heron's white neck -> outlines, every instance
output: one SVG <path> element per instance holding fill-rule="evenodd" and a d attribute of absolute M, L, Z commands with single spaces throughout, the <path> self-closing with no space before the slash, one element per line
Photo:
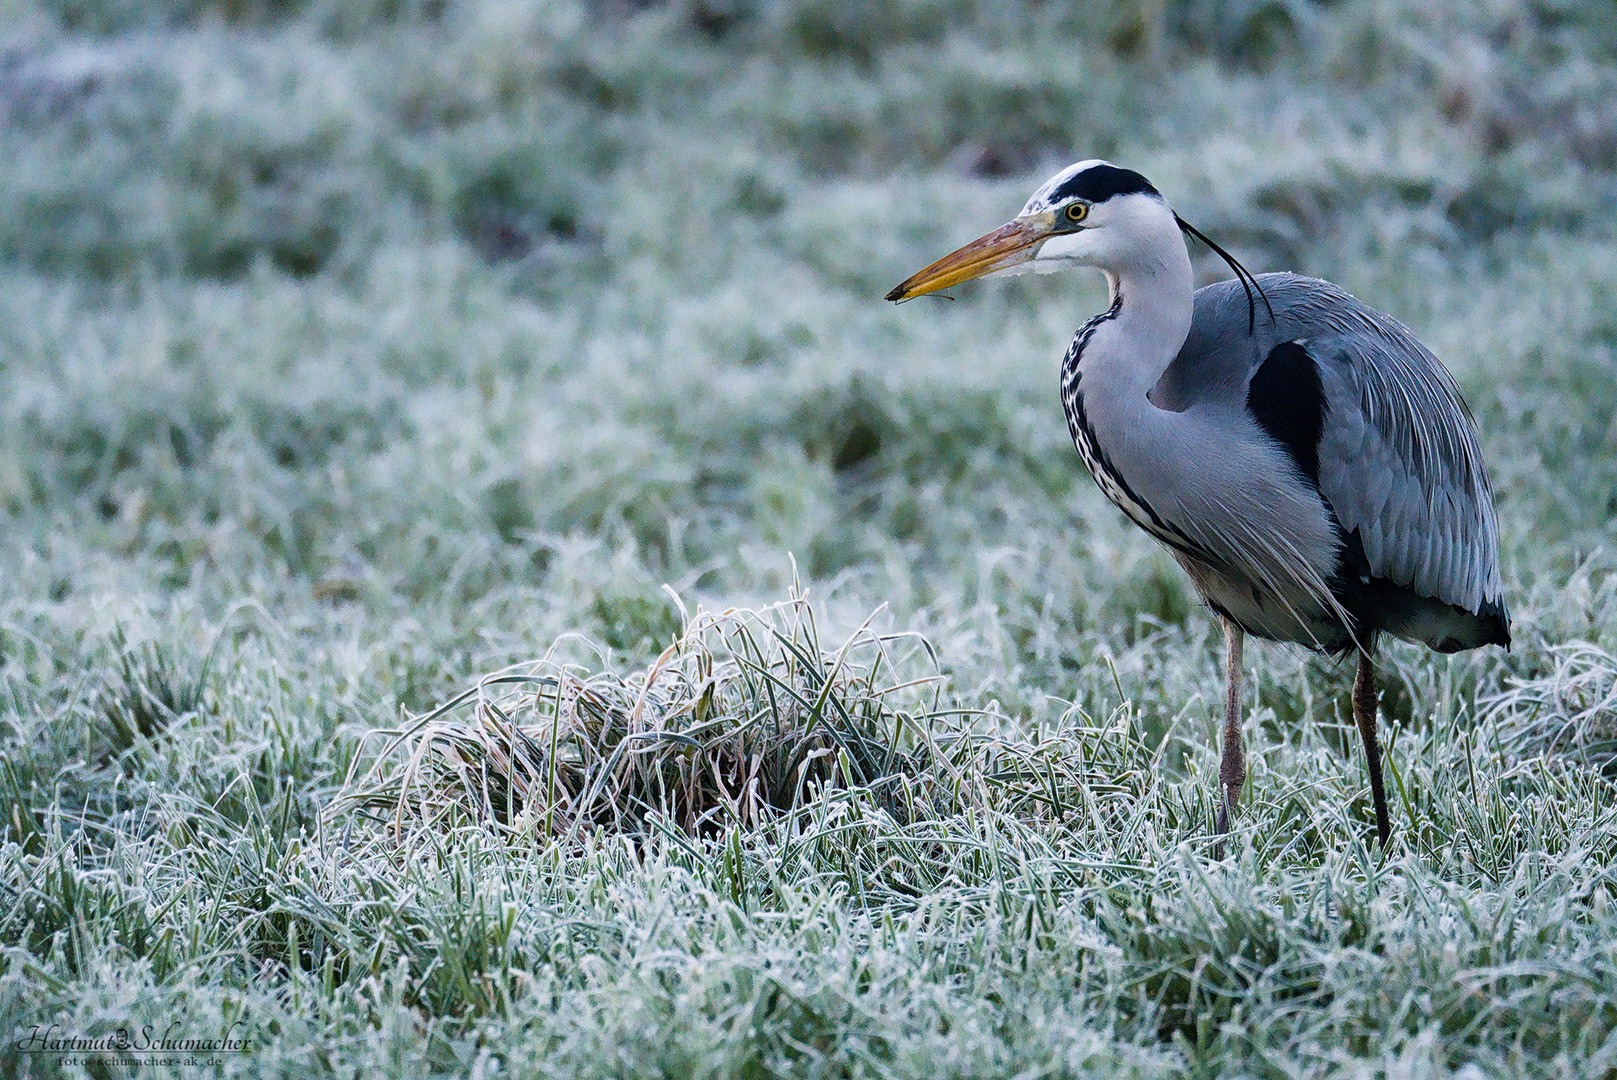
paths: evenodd
<path fill-rule="evenodd" d="M 1081 451 L 1091 442 L 1109 457 L 1116 469 L 1137 475 L 1152 467 L 1153 449 L 1173 444 L 1177 415 L 1159 410 L 1147 396 L 1187 339 L 1192 321 L 1193 283 L 1188 252 L 1170 212 L 1163 214 L 1167 229 L 1155 228 L 1137 235 L 1126 257 L 1108 259 L 1105 271 L 1113 303 L 1107 312 L 1092 319 L 1078 332 L 1062 370 L 1062 397 L 1070 429 Z M 1139 243 L 1140 234 L 1155 242 Z"/>
<path fill-rule="evenodd" d="M 1176 356 L 1188 336 L 1191 324 L 1194 288 L 1188 249 L 1169 215 L 1171 233 L 1154 232 L 1151 244 L 1141 244 L 1131 259 L 1103 269 L 1109 286 L 1110 316 L 1097 325 L 1088 343 L 1076 359 L 1087 371 L 1106 375 L 1139 389 L 1141 396 L 1153 385 Z"/>

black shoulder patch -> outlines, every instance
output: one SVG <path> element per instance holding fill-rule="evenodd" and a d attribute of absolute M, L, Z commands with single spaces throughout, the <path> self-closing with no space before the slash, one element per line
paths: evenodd
<path fill-rule="evenodd" d="M 1055 203 L 1074 197 L 1093 203 L 1103 202 L 1115 196 L 1141 193 L 1161 197 L 1156 189 L 1139 173 L 1107 164 L 1091 166 L 1069 178 L 1052 193 L 1050 202 Z"/>
<path fill-rule="evenodd" d="M 1298 342 L 1284 342 L 1273 349 L 1251 378 L 1247 398 L 1247 409 L 1266 433 L 1283 445 L 1304 475 L 1317 489 L 1319 478 L 1319 446 L 1327 408 L 1320 376 L 1315 362 Z"/>

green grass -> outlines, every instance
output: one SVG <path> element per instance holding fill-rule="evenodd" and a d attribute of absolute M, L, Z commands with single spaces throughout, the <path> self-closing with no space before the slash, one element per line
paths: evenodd
<path fill-rule="evenodd" d="M 1502 0 L 1439 11 L 1399 0 L 973 5 L 960 0 L 395 3 L 0 1 L 0 1072 L 125 1075 L 18 1047 L 36 1025 L 91 1039 L 148 1025 L 184 1038 L 245 1037 L 252 1050 L 185 1075 L 914 1076 L 1562 1077 L 1617 1074 L 1617 151 L 1612 19 L 1600 5 Z M 1103 500 L 1068 442 L 1056 394 L 1056 358 L 1103 291 L 1073 276 L 961 288 L 954 303 L 882 304 L 895 281 L 1009 216 L 1051 170 L 1088 155 L 1133 165 L 1252 268 L 1324 275 L 1410 324 L 1453 369 L 1478 419 L 1497 492 L 1515 646 L 1449 657 L 1389 647 L 1383 724 L 1395 841 L 1379 853 L 1342 667 L 1275 646 L 1248 649 L 1250 782 L 1228 861 L 1211 860 L 1221 682 L 1218 634 L 1172 561 Z"/>

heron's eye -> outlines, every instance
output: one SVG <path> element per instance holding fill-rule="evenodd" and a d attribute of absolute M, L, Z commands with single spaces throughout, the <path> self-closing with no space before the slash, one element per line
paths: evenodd
<path fill-rule="evenodd" d="M 1065 215 L 1069 221 L 1076 222 L 1080 222 L 1087 216 L 1088 210 L 1088 205 L 1080 202 L 1075 202 L 1066 206 Z"/>

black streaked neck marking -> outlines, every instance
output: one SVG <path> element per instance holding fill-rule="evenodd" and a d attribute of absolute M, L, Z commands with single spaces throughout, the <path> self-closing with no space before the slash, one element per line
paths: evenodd
<path fill-rule="evenodd" d="M 1071 436 L 1081 457 L 1104 494 L 1136 524 L 1165 544 L 1203 562 L 1218 566 L 1220 561 L 1198 548 L 1184 532 L 1162 518 L 1134 492 L 1099 444 L 1094 428 L 1085 411 L 1081 381 L 1081 361 L 1085 347 L 1101 325 L 1118 317 L 1122 309 L 1123 295 L 1119 288 L 1108 311 L 1089 319 L 1077 333 L 1063 361 L 1061 387 L 1063 405 Z"/>
<path fill-rule="evenodd" d="M 1083 353 L 1090 340 L 1101 325 L 1118 317 L 1122 310 L 1123 298 L 1122 290 L 1115 288 L 1112 302 L 1107 310 L 1090 318 L 1078 330 L 1063 360 L 1062 373 L 1062 393 L 1064 402 L 1076 396 L 1079 379 L 1079 368 Z M 1070 423 L 1071 415 L 1070 408 L 1068 414 Z"/>
<path fill-rule="evenodd" d="M 1146 178 L 1137 172 L 1108 164 L 1101 164 L 1087 168 L 1067 179 L 1052 192 L 1050 202 L 1054 204 L 1075 197 L 1091 203 L 1103 202 L 1115 196 L 1134 194 L 1146 194 L 1160 198 L 1160 194 Z"/>
<path fill-rule="evenodd" d="M 1246 403 L 1248 410 L 1262 429 L 1282 446 L 1311 485 L 1317 490 L 1319 485 L 1319 444 L 1324 427 L 1327 405 L 1319 372 L 1314 360 L 1297 341 L 1278 344 L 1253 374 L 1249 384 Z"/>

